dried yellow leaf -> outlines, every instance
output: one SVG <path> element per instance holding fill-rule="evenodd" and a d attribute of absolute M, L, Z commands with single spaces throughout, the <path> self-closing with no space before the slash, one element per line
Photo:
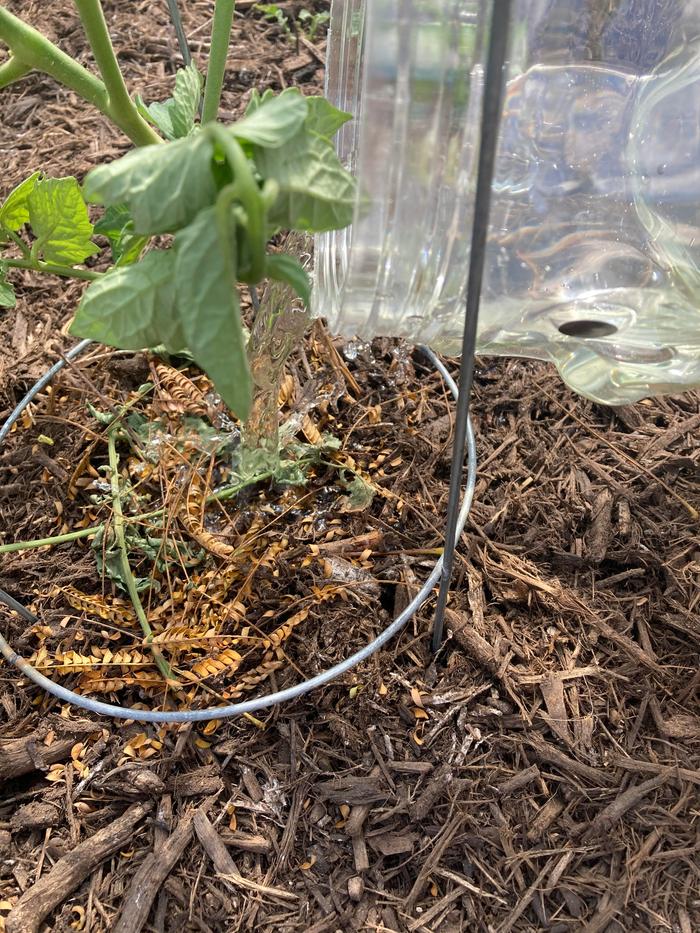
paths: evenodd
<path fill-rule="evenodd" d="M 301 429 L 306 440 L 311 444 L 315 446 L 321 446 L 323 443 L 323 439 L 321 433 L 311 417 L 307 413 L 302 420 Z"/>
<path fill-rule="evenodd" d="M 45 775 L 45 779 L 50 782 L 60 782 L 65 781 L 65 765 L 61 764 L 54 764 Z"/>
<path fill-rule="evenodd" d="M 367 410 L 367 415 L 369 424 L 373 425 L 378 424 L 381 420 L 382 415 L 381 408 L 381 404 L 377 404 L 377 405 L 369 407 Z"/>
<path fill-rule="evenodd" d="M 413 687 L 410 692 L 411 698 L 415 706 L 422 708 L 423 706 L 421 695 L 421 691 L 417 688 Z"/>

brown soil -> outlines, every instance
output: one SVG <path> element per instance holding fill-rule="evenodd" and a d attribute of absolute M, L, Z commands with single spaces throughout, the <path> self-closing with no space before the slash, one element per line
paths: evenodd
<path fill-rule="evenodd" d="M 699 748 L 698 679 L 700 541 L 692 509 L 700 508 L 700 399 L 695 392 L 610 411 L 572 396 L 544 364 L 488 360 L 478 370 L 473 411 L 481 459 L 474 508 L 462 541 L 448 617 L 450 638 L 437 665 L 429 654 L 430 606 L 385 650 L 341 681 L 291 705 L 214 727 L 156 729 L 82 715 L 49 699 L 6 667 L 0 671 L 0 929 L 36 930 L 43 914 L 49 930 L 473 931 L 689 931 L 700 928 L 698 841 Z M 285 639 L 259 692 L 288 685 L 349 654 L 380 630 L 425 577 L 442 538 L 452 410 L 440 381 L 411 351 L 382 340 L 350 360 L 328 354 L 317 327 L 290 368 L 296 397 L 285 418 L 307 406 L 315 425 L 339 437 L 377 493 L 364 510 L 349 512 L 337 465 L 317 464 L 306 487 L 258 486 L 211 516 L 216 540 L 245 540 L 253 526 L 264 530 L 239 558 L 248 578 L 245 620 L 261 638 L 303 608 L 309 612 Z M 106 461 L 103 428 L 84 411 L 86 399 L 102 409 L 122 403 L 150 373 L 143 357 L 116 356 L 70 366 L 0 453 L 0 509 L 4 542 L 40 537 L 109 517 L 108 506 L 88 500 L 95 487 L 69 495 L 70 479 L 91 438 L 93 470 Z M 69 586 L 112 603 L 112 585 L 100 579 L 89 544 L 3 555 L 0 586 L 39 611 L 43 625 L 30 628 L 3 609 L 1 624 L 26 656 L 42 648 L 49 663 L 59 651 L 140 650 L 133 631 L 76 608 L 65 595 Z M 0 96 L 5 160 L 2 195 L 33 169 L 76 175 L 125 149 L 122 139 L 48 79 L 33 76 Z M 5 416 L 26 388 L 72 342 L 63 333 L 83 286 L 27 277 L 0 333 L 0 410 Z M 240 111 L 251 87 L 321 86 L 323 39 L 312 52 L 243 4 L 223 102 L 232 116 Z M 132 88 L 151 100 L 166 97 L 179 58 L 165 5 L 107 3 L 107 16 Z M 213 702 L 263 659 L 260 651 L 240 667 L 201 678 L 187 696 L 129 682 L 127 663 L 101 694 L 147 705 Z M 9 3 L 75 54 L 84 43 L 71 3 Z M 204 55 L 212 2 L 188 3 L 185 22 L 196 56 Z M 203 546 L 195 572 L 221 574 L 230 561 Z M 183 670 L 216 653 L 191 646 L 174 656 Z M 241 581 L 224 595 L 229 612 L 218 631 L 234 638 L 241 628 L 229 611 Z M 85 689 L 85 675 L 64 664 L 56 679 Z M 145 487 L 177 498 L 176 481 Z M 175 541 L 188 542 L 187 529 L 173 519 Z M 337 386 L 320 405 L 322 387 Z"/>

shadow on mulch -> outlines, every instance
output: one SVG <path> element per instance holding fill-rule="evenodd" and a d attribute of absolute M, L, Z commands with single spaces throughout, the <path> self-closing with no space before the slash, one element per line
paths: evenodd
<path fill-rule="evenodd" d="M 243 719 L 209 728 L 144 729 L 136 724 L 91 720 L 51 702 L 4 667 L 0 680 L 0 919 L 20 900 L 7 930 L 36 930 L 44 913 L 50 930 L 337 931 L 623 931 L 692 930 L 700 927 L 697 805 L 700 780 L 698 694 L 700 538 L 690 508 L 700 508 L 700 398 L 696 392 L 612 410 L 572 397 L 548 366 L 529 361 L 480 361 L 473 408 L 480 462 L 474 509 L 462 542 L 448 621 L 450 638 L 437 667 L 428 654 L 429 608 L 389 648 L 334 686 L 263 716 L 264 729 Z M 400 569 L 387 598 L 310 618 L 301 632 L 308 646 L 342 657 L 398 607 L 425 573 L 429 558 L 414 551 L 440 547 L 449 463 L 450 410 L 440 385 L 406 355 L 399 393 L 373 375 L 388 358 L 385 343 L 347 363 L 366 392 L 363 402 L 401 420 L 394 395 L 423 400 L 424 408 L 398 473 L 411 515 L 383 572 Z M 3 193 L 37 166 L 53 174 L 79 173 L 125 149 L 123 140 L 49 80 L 34 76 L 1 97 L 5 160 Z M 40 281 L 27 275 L 17 309 L 6 314 L 0 340 L 0 408 L 6 414 L 22 392 L 69 343 L 62 333 L 82 286 Z M 59 444 L 47 448 L 20 433 L 0 456 L 0 511 L 5 542 L 55 531 L 55 491 L 72 462 L 63 459 L 71 430 L 52 423 Z M 238 114 L 250 87 L 321 86 L 321 57 L 242 4 L 238 39 L 232 50 L 224 107 Z M 108 19 L 132 86 L 150 100 L 166 97 L 178 57 L 165 5 L 108 3 Z M 3 559 L 1 586 L 28 599 L 55 577 L 86 574 L 92 560 L 74 548 Z M 49 7 L 56 40 L 73 53 L 82 46 L 79 25 L 71 4 L 8 3 L 44 27 Z M 186 24 L 196 56 L 204 53 L 212 2 L 187 3 Z M 382 510 L 373 505 L 368 526 L 381 528 Z"/>

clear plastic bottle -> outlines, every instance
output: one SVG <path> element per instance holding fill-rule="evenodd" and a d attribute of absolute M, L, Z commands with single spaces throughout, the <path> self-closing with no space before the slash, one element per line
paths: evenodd
<path fill-rule="evenodd" d="M 700 0 L 514 0 L 508 69 L 478 333 L 478 353 L 551 359 L 570 386 L 592 399 L 615 405 L 700 384 Z M 328 317 L 332 330 L 366 339 L 376 335 L 402 336 L 448 353 L 459 352 L 463 325 L 489 4 L 480 0 L 333 0 L 328 50 L 327 93 L 336 104 L 356 116 L 339 134 L 339 152 L 358 178 L 360 193 L 352 227 L 317 238 L 315 313 Z"/>

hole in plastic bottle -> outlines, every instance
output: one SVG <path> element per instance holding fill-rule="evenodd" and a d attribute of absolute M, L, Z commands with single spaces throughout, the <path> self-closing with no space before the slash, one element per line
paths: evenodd
<path fill-rule="evenodd" d="M 576 320 L 563 323 L 558 327 L 559 332 L 567 336 L 582 338 L 600 338 L 617 333 L 618 328 L 613 324 L 597 320 Z"/>

